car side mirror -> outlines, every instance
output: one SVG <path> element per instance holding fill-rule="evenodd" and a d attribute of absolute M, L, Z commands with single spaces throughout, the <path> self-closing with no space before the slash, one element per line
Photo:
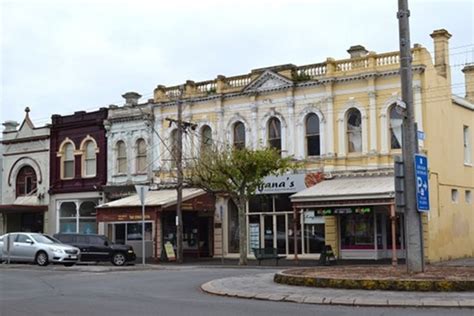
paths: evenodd
<path fill-rule="evenodd" d="M 104 241 L 104 246 L 109 246 L 109 245 L 108 241 Z"/>
<path fill-rule="evenodd" d="M 34 244 L 33 240 L 29 239 L 26 239 L 26 243 L 28 243 L 32 245 L 33 244 Z"/>

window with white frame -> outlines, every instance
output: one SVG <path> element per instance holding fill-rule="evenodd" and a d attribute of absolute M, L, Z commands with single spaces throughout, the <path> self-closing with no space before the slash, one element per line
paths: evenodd
<path fill-rule="evenodd" d="M 468 204 L 472 204 L 472 194 L 471 190 L 466 190 L 465 193 L 465 202 Z"/>
<path fill-rule="evenodd" d="M 124 141 L 120 141 L 116 143 L 117 161 L 117 173 L 119 174 L 123 174 L 127 173 L 127 159 L 125 142 Z"/>
<path fill-rule="evenodd" d="M 464 163 L 469 164 L 473 163 L 472 162 L 471 152 L 472 150 L 470 140 L 470 130 L 469 126 L 464 126 L 463 129 L 463 135 L 464 155 Z"/>
<path fill-rule="evenodd" d="M 201 153 L 203 153 L 210 150 L 212 146 L 213 143 L 212 138 L 212 129 L 207 125 L 206 125 L 202 127 L 201 132 L 201 144 L 200 149 Z"/>
<path fill-rule="evenodd" d="M 306 150 L 308 156 L 320 156 L 320 125 L 319 118 L 316 114 L 312 113 L 306 117 L 305 127 L 306 129 L 306 144 L 307 152 Z"/>
<path fill-rule="evenodd" d="M 68 201 L 66 202 L 62 202 L 59 209 L 59 232 L 69 233 L 97 234 L 96 212 L 95 208 L 97 204 L 96 201 Z M 77 205 L 79 205 L 79 209 L 77 209 Z"/>
<path fill-rule="evenodd" d="M 136 167 L 137 173 L 145 173 L 146 171 L 147 166 L 146 159 L 147 161 L 147 156 L 146 143 L 144 139 L 138 139 L 136 143 Z"/>
<path fill-rule="evenodd" d="M 63 164 L 62 177 L 63 179 L 67 179 L 74 178 L 74 170 L 75 166 L 74 159 L 74 147 L 72 143 L 66 143 L 63 148 L 63 161 L 62 166 Z"/>
<path fill-rule="evenodd" d="M 234 124 L 233 129 L 233 144 L 234 148 L 238 149 L 242 149 L 245 148 L 245 136 L 246 138 L 245 131 L 245 127 L 243 123 L 239 121 Z"/>
<path fill-rule="evenodd" d="M 84 169 L 83 173 L 85 177 L 91 177 L 96 176 L 96 163 L 97 165 L 96 156 L 96 147 L 95 143 L 91 140 L 90 140 L 85 143 L 84 148 Z"/>
<path fill-rule="evenodd" d="M 389 112 L 390 132 L 390 139 L 391 149 L 401 149 L 402 141 L 402 130 L 403 116 L 396 110 L 397 106 L 396 105 L 392 105 Z"/>
<path fill-rule="evenodd" d="M 95 206 L 96 208 L 96 203 L 92 201 L 85 201 L 80 204 L 78 218 L 78 233 L 93 234 L 97 233 L 96 217 L 96 213 Z"/>
<path fill-rule="evenodd" d="M 458 203 L 459 197 L 459 193 L 457 189 L 452 189 L 451 192 L 451 198 L 453 203 Z"/>
<path fill-rule="evenodd" d="M 359 110 L 352 108 L 347 113 L 346 120 L 347 118 L 347 128 L 346 126 L 347 136 L 348 152 L 353 153 L 362 152 L 362 133 L 361 118 L 361 114 Z"/>
<path fill-rule="evenodd" d="M 268 122 L 268 143 L 269 147 L 277 149 L 279 151 L 281 151 L 281 124 L 279 119 L 275 117 L 272 117 Z"/>

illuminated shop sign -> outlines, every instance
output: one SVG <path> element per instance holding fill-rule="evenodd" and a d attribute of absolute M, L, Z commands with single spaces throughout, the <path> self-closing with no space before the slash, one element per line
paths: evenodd
<path fill-rule="evenodd" d="M 370 207 L 357 207 L 355 208 L 348 207 L 344 208 L 336 208 L 318 209 L 314 212 L 318 215 L 334 215 L 353 214 L 368 214 L 372 211 Z"/>

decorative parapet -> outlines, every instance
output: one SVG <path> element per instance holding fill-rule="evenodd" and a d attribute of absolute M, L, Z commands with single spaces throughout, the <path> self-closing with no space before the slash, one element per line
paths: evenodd
<path fill-rule="evenodd" d="M 268 69 L 292 80 L 296 83 L 307 82 L 332 78 L 345 77 L 352 77 L 359 74 L 381 72 L 399 69 L 400 62 L 399 51 L 379 54 L 370 51 L 366 56 L 337 60 L 328 57 L 325 62 L 300 66 L 286 65 L 263 68 L 251 71 L 251 73 L 229 77 L 219 75 L 216 79 L 199 82 L 188 80 L 182 93 L 181 86 L 165 87 L 161 85 L 157 86 L 154 92 L 154 98 L 155 102 L 165 102 L 175 100 L 181 96 L 185 98 L 207 97 L 216 94 L 236 93 L 240 92 L 255 79 L 259 77 L 264 70 Z M 415 44 L 412 50 L 413 65 L 424 65 L 429 58 L 423 54 L 428 52 L 420 44 Z"/>

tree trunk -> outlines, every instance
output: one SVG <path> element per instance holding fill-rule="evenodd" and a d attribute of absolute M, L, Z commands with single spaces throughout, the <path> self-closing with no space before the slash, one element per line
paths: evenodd
<path fill-rule="evenodd" d="M 239 265 L 247 265 L 247 236 L 246 213 L 246 208 L 247 200 L 241 196 L 236 199 L 238 209 L 239 229 L 239 247 L 240 252 Z"/>

